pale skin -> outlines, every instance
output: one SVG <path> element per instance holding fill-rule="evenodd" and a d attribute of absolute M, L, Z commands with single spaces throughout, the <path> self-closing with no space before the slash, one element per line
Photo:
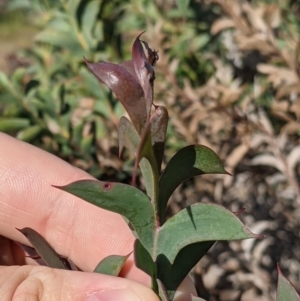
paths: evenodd
<path fill-rule="evenodd" d="M 118 300 L 129 301 L 160 301 L 149 287 L 149 277 L 134 266 L 132 258 L 128 260 L 122 272 L 122 278 L 90 273 L 101 259 L 112 254 L 126 255 L 132 252 L 134 237 L 122 218 L 116 214 L 103 210 L 52 186 L 56 185 L 61 186 L 80 179 L 93 179 L 87 173 L 42 150 L 4 134 L 0 132 L 0 296 L 3 301 L 19 301 L 23 300 L 44 301 L 98 301 L 114 301 Z M 15 229 L 20 228 L 31 227 L 40 233 L 54 248 L 57 252 L 73 261 L 78 267 L 87 272 L 79 272 L 54 269 L 34 264 L 32 260 L 28 260 L 20 249 L 13 241 L 29 244 L 26 238 Z M 186 279 L 176 300 L 190 300 L 190 294 L 196 294 L 193 286 L 190 281 Z"/>

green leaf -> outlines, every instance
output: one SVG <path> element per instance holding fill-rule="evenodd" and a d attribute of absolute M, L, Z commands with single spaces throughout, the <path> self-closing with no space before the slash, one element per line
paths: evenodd
<path fill-rule="evenodd" d="M 90 134 L 84 137 L 82 137 L 82 140 L 80 144 L 83 153 L 89 154 L 91 149 L 92 149 L 94 140 L 94 138 L 92 134 Z"/>
<path fill-rule="evenodd" d="M 50 29 L 55 31 L 67 33 L 72 31 L 73 30 L 72 26 L 65 13 L 61 12 L 55 14 L 51 20 L 50 19 L 47 25 L 47 29 Z"/>
<path fill-rule="evenodd" d="M 146 158 L 142 158 L 139 163 L 140 168 L 143 178 L 145 182 L 146 192 L 149 198 L 152 199 L 152 198 L 154 194 L 154 185 L 153 180 L 152 170 L 151 166 L 149 162 Z"/>
<path fill-rule="evenodd" d="M 34 125 L 29 127 L 19 132 L 18 133 L 16 137 L 21 140 L 26 141 L 26 142 L 31 141 L 40 134 L 43 129 L 40 125 Z"/>
<path fill-rule="evenodd" d="M 278 275 L 277 294 L 277 301 L 300 301 L 300 297 L 293 286 L 292 285 L 283 275 L 279 266 L 278 264 Z"/>
<path fill-rule="evenodd" d="M 165 220 L 165 210 L 170 196 L 179 185 L 188 179 L 195 176 L 203 174 L 212 174 L 216 173 L 221 174 L 229 174 L 224 168 L 220 159 L 210 148 L 202 145 L 190 145 L 179 150 L 170 160 L 161 176 L 159 183 L 160 190 L 159 191 L 159 213 L 161 225 Z"/>
<path fill-rule="evenodd" d="M 133 175 L 133 184 L 135 184 L 135 179 L 138 165 L 144 157 L 150 163 L 145 166 L 148 170 L 145 171 L 149 173 L 147 176 L 150 178 L 146 179 L 153 185 L 149 188 L 148 192 L 150 191 L 151 198 L 154 202 L 155 208 L 157 207 L 158 193 L 158 169 L 156 160 L 151 140 L 151 123 L 149 122 L 146 127 L 143 133 L 138 146 L 136 153 L 136 160 Z"/>
<path fill-rule="evenodd" d="M 36 251 L 41 257 L 48 266 L 54 268 L 71 270 L 71 268 L 65 259 L 61 258 L 51 246 L 39 233 L 34 230 L 30 228 L 27 227 L 22 229 L 16 229 L 19 231 L 26 237 L 35 249 Z"/>
<path fill-rule="evenodd" d="M 134 248 L 134 253 L 135 263 L 137 267 L 146 273 L 153 278 L 156 278 L 156 266 L 151 256 L 138 239 L 135 241 Z"/>
<path fill-rule="evenodd" d="M 176 5 L 177 3 L 178 8 L 180 11 L 182 15 L 182 16 L 186 16 L 190 0 L 176 0 Z"/>
<path fill-rule="evenodd" d="M 138 146 L 140 142 L 140 138 L 134 126 L 133 125 L 126 117 L 122 116 L 120 119 L 118 128 L 119 140 L 119 157 L 125 145 L 131 152 L 136 153 Z"/>
<path fill-rule="evenodd" d="M 167 257 L 163 260 L 168 260 L 170 264 L 173 264 L 176 257 L 181 249 L 190 244 L 207 241 L 226 240 L 237 240 L 251 238 L 258 238 L 259 236 L 254 234 L 247 230 L 238 218 L 234 214 L 223 207 L 215 204 L 207 203 L 197 203 L 182 210 L 167 221 L 159 230 L 157 240 L 156 257 Z"/>
<path fill-rule="evenodd" d="M 73 52 L 77 52 L 78 53 L 83 51 L 83 50 L 72 32 L 60 32 L 57 30 L 49 29 L 45 29 L 47 30 L 42 31 L 36 35 L 35 40 L 36 42 L 40 42 L 49 44 L 54 46 L 72 50 Z"/>
<path fill-rule="evenodd" d="M 95 46 L 97 42 L 95 38 L 93 36 L 93 28 L 95 25 L 99 11 L 100 7 L 99 2 L 98 0 L 95 0 L 88 2 L 85 8 L 83 13 L 81 22 L 82 28 L 82 32 L 86 41 L 88 42 L 89 46 L 89 48 L 95 47 Z"/>
<path fill-rule="evenodd" d="M 208 43 L 211 39 L 211 35 L 209 34 L 202 34 L 200 35 L 196 38 L 195 38 L 193 42 L 195 49 L 199 49 L 199 50 L 208 44 Z"/>
<path fill-rule="evenodd" d="M 154 210 L 149 198 L 143 193 L 135 187 L 128 185 L 119 183 L 105 182 L 93 180 L 81 180 L 65 186 L 54 186 L 81 198 L 101 208 L 121 214 L 130 222 L 136 232 L 138 238 L 151 255 L 152 254 L 154 234 L 155 225 Z"/>
<path fill-rule="evenodd" d="M 32 4 L 31 4 L 29 0 L 15 0 L 7 2 L 7 7 L 8 5 L 7 9 L 8 11 L 13 10 L 22 9 L 26 9 L 30 8 Z"/>
<path fill-rule="evenodd" d="M 131 254 L 129 254 L 125 256 L 117 255 L 111 255 L 106 257 L 100 261 L 96 267 L 93 272 L 108 275 L 114 276 L 118 276 L 120 272 L 126 261 L 130 255 Z"/>
<path fill-rule="evenodd" d="M 0 87 L 3 87 L 9 90 L 10 88 L 10 84 L 9 80 L 7 76 L 4 72 L 0 72 Z"/>
<path fill-rule="evenodd" d="M 178 287 L 191 270 L 206 253 L 214 245 L 215 241 L 205 241 L 188 245 L 181 249 L 175 259 L 174 263 L 172 265 L 166 257 L 162 255 L 157 257 L 157 278 L 161 280 L 165 287 L 168 293 L 169 298 L 173 299 L 175 293 Z"/>
<path fill-rule="evenodd" d="M 15 70 L 13 74 L 12 74 L 10 78 L 13 83 L 18 85 L 19 84 L 23 85 L 22 84 L 25 76 L 26 76 L 27 72 L 26 68 L 22 67 L 19 67 L 19 68 Z M 0 75 L 1 77 L 1 73 L 0 71 Z"/>
<path fill-rule="evenodd" d="M 133 125 L 126 117 L 123 116 L 120 118 L 118 130 L 119 134 L 119 157 L 123 149 L 125 145 L 131 152 L 136 154 L 138 148 L 141 140 L 136 130 Z M 153 193 L 153 179 L 151 166 L 149 162 L 146 158 L 142 158 L 139 163 L 139 164 L 145 183 L 147 194 L 151 200 Z"/>
<path fill-rule="evenodd" d="M 180 284 L 189 273 L 192 269 L 197 263 L 208 251 L 217 241 L 204 241 L 199 243 L 190 244 L 181 249 L 175 259 L 174 263 L 172 265 L 169 261 L 165 256 L 161 256 L 157 258 L 157 278 L 161 280 L 165 287 L 168 293 L 169 298 L 172 300 L 177 289 Z M 244 208 L 234 213 L 234 215 L 238 215 L 244 211 Z M 199 300 L 204 300 L 200 298 Z"/>
<path fill-rule="evenodd" d="M 69 0 L 67 4 L 67 6 L 68 12 L 71 18 L 75 20 L 77 19 L 77 13 L 79 6 L 82 1 L 83 0 Z"/>
<path fill-rule="evenodd" d="M 80 75 L 82 79 L 81 80 L 83 85 L 87 91 L 90 91 L 91 95 L 96 96 L 96 98 L 101 99 L 101 101 L 96 101 L 94 105 L 94 111 L 104 115 L 105 117 L 110 118 L 111 116 L 111 111 L 110 104 L 107 98 L 107 93 L 108 89 L 99 89 L 99 82 L 97 78 L 84 66 L 85 67 L 81 66 L 79 70 L 79 75 Z"/>
<path fill-rule="evenodd" d="M 20 118 L 6 117 L 8 118 L 2 117 L 4 118 L 0 118 L 0 131 L 7 132 L 9 131 L 22 129 L 29 126 L 30 124 L 30 120 L 26 118 Z"/>

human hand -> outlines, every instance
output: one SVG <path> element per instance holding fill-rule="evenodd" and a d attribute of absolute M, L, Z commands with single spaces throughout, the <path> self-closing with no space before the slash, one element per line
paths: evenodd
<path fill-rule="evenodd" d="M 16 297 L 30 298 L 30 300 L 57 301 L 73 300 L 84 301 L 128 300 L 153 301 L 159 300 L 152 290 L 145 285 L 149 285 L 149 277 L 135 267 L 132 258 L 127 261 L 122 271 L 122 278 L 90 273 L 101 259 L 112 254 L 126 255 L 132 251 L 134 239 L 128 227 L 120 216 L 114 213 L 97 208 L 90 204 L 51 186 L 52 185 L 64 185 L 77 180 L 93 178 L 86 173 L 72 166 L 56 157 L 37 148 L 0 133 L 0 236 L 0 269 L 0 290 L 1 300 L 9 301 Z M 26 260 L 23 252 L 12 240 L 27 244 L 26 240 L 15 228 L 31 227 L 40 233 L 60 255 L 67 257 L 77 266 L 86 272 L 81 272 L 61 270 L 35 265 L 30 260 Z M 183 292 L 177 296 L 176 301 L 190 299 L 190 293 L 196 294 L 191 283 L 187 280 L 179 289 Z M 24 265 L 26 261 L 31 264 Z"/>

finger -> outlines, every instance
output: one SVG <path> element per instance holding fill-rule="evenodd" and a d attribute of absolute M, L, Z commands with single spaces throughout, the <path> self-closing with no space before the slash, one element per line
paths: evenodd
<path fill-rule="evenodd" d="M 86 301 L 160 301 L 152 290 L 141 284 L 123 278 L 119 278 L 100 274 L 89 273 L 61 270 L 38 266 L 24 266 L 20 267 L 12 266 L 10 267 L 0 267 L 0 290 L 1 300 L 6 301 L 10 301 L 16 299 L 21 300 L 66 301 L 64 300 Z"/>
<path fill-rule="evenodd" d="M 51 186 L 52 185 L 65 185 L 73 181 L 93 178 L 83 171 L 73 167 L 67 163 L 52 155 L 28 144 L 17 140 L 0 132 L 0 225 L 0 235 L 28 244 L 26 240 L 15 228 L 31 227 L 40 233 L 54 248 L 60 254 L 69 258 L 80 268 L 87 271 L 92 271 L 100 260 L 110 254 L 126 255 L 132 251 L 134 239 L 127 225 L 119 215 L 96 207 L 82 200 Z M 131 277 L 141 281 L 148 281 L 144 274 L 136 269 L 132 273 L 133 264 L 129 262 L 126 266 L 128 272 L 131 272 Z"/>

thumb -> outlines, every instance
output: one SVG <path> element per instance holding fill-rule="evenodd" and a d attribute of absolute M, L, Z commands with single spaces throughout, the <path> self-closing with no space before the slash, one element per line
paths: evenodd
<path fill-rule="evenodd" d="M 64 301 L 69 300 L 82 301 L 159 301 L 159 299 L 151 289 L 139 283 L 123 278 L 109 276 L 100 274 L 54 269 L 42 266 L 0 266 L 0 290 L 1 300 L 6 301 L 10 301 L 15 299 L 22 300 L 51 301 Z"/>

